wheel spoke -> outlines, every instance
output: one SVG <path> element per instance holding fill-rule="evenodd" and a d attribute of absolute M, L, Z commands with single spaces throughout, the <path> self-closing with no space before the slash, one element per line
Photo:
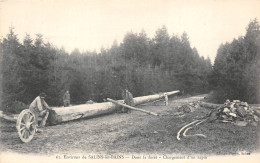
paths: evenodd
<path fill-rule="evenodd" d="M 28 137 L 33 134 L 32 133 L 29 128 L 28 133 L 29 131 L 29 136 Z"/>
<path fill-rule="evenodd" d="M 25 126 L 25 123 L 21 122 L 20 125 Z"/>
<path fill-rule="evenodd" d="M 22 122 L 26 123 L 25 116 L 23 116 L 21 122 Z"/>
<path fill-rule="evenodd" d="M 28 114 L 24 114 L 22 119 L 24 123 L 25 121 L 25 124 L 28 120 Z"/>
<path fill-rule="evenodd" d="M 30 137 L 29 136 L 29 133 L 27 129 L 26 131 L 26 138 Z"/>
<path fill-rule="evenodd" d="M 30 115 L 29 117 L 29 121 L 32 122 L 33 120 L 33 115 Z"/>
<path fill-rule="evenodd" d="M 24 139 L 25 133 L 25 131 L 27 130 L 22 130 L 21 134 Z"/>
<path fill-rule="evenodd" d="M 19 133 L 20 132 L 26 128 L 24 127 L 23 127 L 19 129 Z"/>
<path fill-rule="evenodd" d="M 30 137 L 28 135 L 28 130 L 26 130 L 26 138 Z"/>
<path fill-rule="evenodd" d="M 30 125 L 30 126 L 35 122 L 33 121 L 29 123 Z"/>

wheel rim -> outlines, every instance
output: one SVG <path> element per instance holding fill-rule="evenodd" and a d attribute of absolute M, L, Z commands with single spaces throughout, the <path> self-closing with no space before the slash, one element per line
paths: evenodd
<path fill-rule="evenodd" d="M 22 141 L 26 143 L 31 141 L 33 138 L 35 134 L 36 126 L 35 116 L 33 112 L 32 112 L 28 109 L 26 109 L 21 112 L 18 117 L 16 126 L 18 133 L 19 136 L 21 140 Z"/>

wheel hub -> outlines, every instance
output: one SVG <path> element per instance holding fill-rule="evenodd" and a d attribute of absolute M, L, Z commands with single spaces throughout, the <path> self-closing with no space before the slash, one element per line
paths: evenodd
<path fill-rule="evenodd" d="M 27 130 L 28 129 L 29 130 L 31 125 L 30 122 L 26 122 L 25 126 Z"/>

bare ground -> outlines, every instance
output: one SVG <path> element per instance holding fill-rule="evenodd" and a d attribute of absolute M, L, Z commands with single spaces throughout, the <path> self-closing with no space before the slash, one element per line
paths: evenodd
<path fill-rule="evenodd" d="M 177 132 L 185 125 L 197 119 L 204 117 L 210 111 L 202 107 L 191 113 L 186 113 L 185 116 L 180 117 L 172 115 L 177 111 L 177 106 L 188 102 L 192 102 L 198 100 L 197 96 L 193 97 L 180 99 L 169 99 L 169 106 L 163 106 L 162 102 L 157 105 L 148 104 L 137 106 L 140 108 L 159 113 L 165 115 L 159 117 L 135 111 L 128 114 L 124 113 L 117 113 L 89 119 L 83 119 L 44 128 L 42 133 L 36 134 L 33 140 L 27 144 L 21 142 L 16 131 L 15 124 L 2 119 L 0 119 L 0 128 L 1 132 L 0 139 L 0 151 L 30 154 L 50 155 L 54 153 L 70 154 L 71 153 L 86 153 L 119 154 L 141 153 L 168 154 L 172 153 L 189 154 L 204 154 L 223 155 L 238 154 L 239 151 L 246 151 L 246 154 L 259 152 L 260 146 L 260 127 L 249 126 L 243 127 L 235 126 L 229 123 L 222 123 L 216 122 L 210 123 L 206 122 L 199 125 L 189 131 L 189 134 L 201 133 L 207 136 L 207 138 L 196 137 L 182 138 L 179 142 L 176 138 Z"/>

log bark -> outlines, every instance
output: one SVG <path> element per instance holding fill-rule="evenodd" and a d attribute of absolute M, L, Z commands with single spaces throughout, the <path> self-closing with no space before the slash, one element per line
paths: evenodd
<path fill-rule="evenodd" d="M 66 107 L 53 108 L 50 112 L 49 116 L 48 121 L 51 125 L 57 124 L 63 122 L 74 120 L 82 118 L 89 118 L 106 114 L 113 113 L 119 108 L 118 106 L 110 102 L 106 102 L 102 103 L 86 104 L 85 104 Z"/>
<path fill-rule="evenodd" d="M 134 107 L 121 103 L 116 101 L 109 98 L 107 98 L 107 100 L 118 105 L 126 107 L 133 110 L 139 111 L 153 115 L 158 116 L 158 114 L 153 112 L 148 111 Z"/>
<path fill-rule="evenodd" d="M 78 119 L 83 118 L 89 118 L 102 115 L 109 114 L 116 112 L 116 110 L 120 109 L 121 108 L 117 105 L 111 102 L 106 102 L 102 103 L 86 104 L 72 106 L 66 107 L 60 107 L 52 108 L 49 115 L 48 122 L 49 124 L 53 125 L 64 122 Z M 161 94 L 151 95 L 147 96 L 137 97 L 133 99 L 134 101 L 134 105 L 138 105 L 144 103 L 153 101 L 161 98 L 165 98 L 163 93 Z M 179 93 L 179 91 L 173 91 L 171 92 L 165 92 L 168 96 Z M 120 101 L 123 102 L 123 100 Z"/>
<path fill-rule="evenodd" d="M 138 97 L 134 98 L 134 104 L 137 105 L 144 103 L 151 102 L 159 99 L 164 98 L 164 93 L 160 93 L 162 94 L 158 94 L 146 96 Z M 181 91 L 176 90 L 178 91 L 166 92 L 167 97 L 168 96 L 172 96 L 171 95 L 179 93 Z"/>

